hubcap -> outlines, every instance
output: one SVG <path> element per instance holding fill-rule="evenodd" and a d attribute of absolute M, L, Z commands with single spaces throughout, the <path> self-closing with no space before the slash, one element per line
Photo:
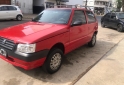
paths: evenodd
<path fill-rule="evenodd" d="M 104 27 L 104 22 L 102 22 L 102 27 Z"/>
<path fill-rule="evenodd" d="M 18 20 L 21 20 L 21 16 L 18 16 Z"/>
<path fill-rule="evenodd" d="M 53 55 L 51 59 L 50 66 L 51 69 L 54 70 L 58 69 L 59 65 L 60 67 L 61 61 L 61 54 L 59 53 L 57 53 Z"/>
<path fill-rule="evenodd" d="M 118 27 L 118 31 L 121 31 L 122 29 L 122 25 L 119 25 Z"/>
<path fill-rule="evenodd" d="M 94 45 L 96 41 L 96 36 L 94 34 L 92 41 L 93 46 Z"/>

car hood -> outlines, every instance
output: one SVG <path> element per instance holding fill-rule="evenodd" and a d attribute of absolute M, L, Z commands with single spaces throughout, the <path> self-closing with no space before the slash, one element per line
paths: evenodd
<path fill-rule="evenodd" d="M 40 39 L 40 41 L 48 38 L 59 34 L 64 32 L 68 31 L 67 28 L 68 26 L 67 25 L 53 24 L 44 23 L 32 22 L 29 22 L 22 24 L 6 28 L 0 31 L 0 36 L 5 38 L 13 40 L 15 43 L 34 43 L 39 41 Z"/>

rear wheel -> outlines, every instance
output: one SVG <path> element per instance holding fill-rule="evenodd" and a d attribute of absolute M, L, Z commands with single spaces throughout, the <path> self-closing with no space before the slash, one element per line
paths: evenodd
<path fill-rule="evenodd" d="M 62 64 L 63 56 L 63 52 L 59 49 L 58 48 L 51 50 L 51 51 L 48 56 L 46 61 L 43 67 L 44 67 L 44 70 L 49 73 L 52 74 L 58 71 L 60 68 Z"/>
<path fill-rule="evenodd" d="M 119 24 L 117 30 L 119 32 L 120 32 L 124 31 L 123 26 L 122 24 Z"/>
<path fill-rule="evenodd" d="M 22 20 L 22 16 L 21 15 L 17 15 L 16 20 L 21 21 Z"/>
<path fill-rule="evenodd" d="M 93 35 L 91 40 L 88 44 L 89 47 L 94 47 L 96 43 L 96 34 Z"/>

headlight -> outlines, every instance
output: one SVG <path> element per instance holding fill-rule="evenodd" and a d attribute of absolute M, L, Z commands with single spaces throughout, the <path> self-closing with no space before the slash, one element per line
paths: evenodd
<path fill-rule="evenodd" d="M 36 48 L 36 44 L 18 44 L 17 49 L 18 52 L 27 53 L 34 53 Z"/>

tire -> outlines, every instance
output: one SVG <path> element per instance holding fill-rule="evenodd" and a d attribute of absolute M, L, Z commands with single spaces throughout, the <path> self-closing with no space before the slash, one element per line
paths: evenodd
<path fill-rule="evenodd" d="M 46 60 L 44 65 L 43 66 L 44 71 L 48 72 L 48 73 L 52 74 L 58 71 L 60 68 L 61 67 L 64 54 L 63 53 L 61 50 L 56 48 L 56 49 L 51 50 L 51 51 L 48 56 Z"/>
<path fill-rule="evenodd" d="M 16 20 L 21 21 L 22 21 L 22 16 L 21 15 L 17 15 Z"/>
<path fill-rule="evenodd" d="M 119 32 L 123 32 L 124 31 L 123 26 L 122 24 L 119 24 L 117 30 Z"/>
<path fill-rule="evenodd" d="M 88 44 L 89 47 L 94 47 L 96 43 L 96 34 L 93 35 L 91 40 Z"/>
<path fill-rule="evenodd" d="M 105 25 L 105 24 L 102 20 L 101 25 L 104 29 Z"/>

